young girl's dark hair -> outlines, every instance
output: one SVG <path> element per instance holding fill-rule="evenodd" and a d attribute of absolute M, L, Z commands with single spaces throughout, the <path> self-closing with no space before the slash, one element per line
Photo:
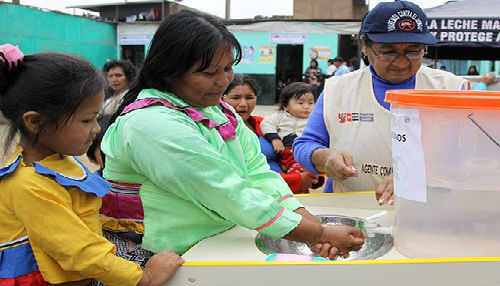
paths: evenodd
<path fill-rule="evenodd" d="M 95 151 L 100 148 L 101 142 L 110 124 L 111 115 L 102 115 L 97 118 L 98 123 L 101 128 L 100 132 L 95 136 L 92 143 L 88 149 L 86 154 L 89 159 L 94 162 L 97 162 L 97 158 L 95 156 Z M 105 156 L 103 152 L 101 152 L 101 158 L 104 165 L 105 160 Z"/>
<path fill-rule="evenodd" d="M 239 43 L 232 33 L 228 31 L 224 24 L 219 20 L 207 14 L 185 9 L 167 16 L 160 25 L 152 40 L 150 49 L 135 81 L 111 121 L 113 123 L 125 106 L 135 101 L 140 91 L 147 88 L 151 88 L 166 92 L 171 92 L 171 82 L 189 70 L 197 61 L 201 60 L 201 64 L 197 71 L 204 71 L 210 64 L 219 46 L 224 45 L 235 50 L 235 64 L 239 63 L 241 56 L 241 48 Z"/>
<path fill-rule="evenodd" d="M 246 85 L 250 87 L 256 96 L 258 96 L 261 90 L 260 91 L 260 86 L 259 86 L 254 78 L 248 75 L 244 74 L 235 74 L 233 80 L 229 85 L 223 95 L 227 95 L 231 90 L 237 86 L 239 86 Z"/>
<path fill-rule="evenodd" d="M 40 53 L 32 55 L 25 56 L 23 61 L 16 67 L 10 70 L 4 62 L 0 62 L 0 110 L 11 123 L 9 132 L 5 142 L 1 142 L 4 146 L 8 146 L 17 132 L 30 140 L 32 144 L 36 143 L 40 135 L 49 127 L 58 128 L 60 124 L 64 124 L 75 112 L 80 103 L 88 96 L 95 95 L 102 91 L 106 84 L 104 77 L 85 60 L 72 56 L 54 53 Z M 42 120 L 36 134 L 29 133 L 23 122 L 23 114 L 28 111 L 36 111 L 42 115 Z"/>
<path fill-rule="evenodd" d="M 294 98 L 298 99 L 302 96 L 307 93 L 313 93 L 313 87 L 309 84 L 302 82 L 296 82 L 289 84 L 284 87 L 281 92 L 280 99 L 280 110 L 284 110 L 285 107 L 287 107 L 291 99 Z"/>

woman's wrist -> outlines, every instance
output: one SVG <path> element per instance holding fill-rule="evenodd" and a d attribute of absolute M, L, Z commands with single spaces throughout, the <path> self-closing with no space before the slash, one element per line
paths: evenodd
<path fill-rule="evenodd" d="M 149 270 L 145 268 L 146 269 L 143 269 L 141 278 L 137 286 L 147 286 L 151 284 L 152 279 L 151 274 Z"/>
<path fill-rule="evenodd" d="M 322 226 L 321 232 L 319 236 L 318 235 L 318 239 L 314 242 L 317 243 L 321 243 L 327 241 L 324 237 L 323 237 L 326 232 L 326 227 L 328 227 L 324 224 L 320 225 Z"/>
<path fill-rule="evenodd" d="M 318 219 L 311 215 L 308 211 L 303 208 L 299 208 L 293 211 L 302 216 L 302 218 L 298 226 L 293 229 L 286 235 L 283 238 L 294 241 L 302 242 L 310 244 L 313 243 L 319 239 L 323 232 L 322 225 Z"/>
<path fill-rule="evenodd" d="M 311 160 L 316 170 L 321 173 L 324 173 L 326 169 L 325 167 L 327 159 L 330 153 L 331 149 L 327 148 L 317 148 L 319 149 L 314 150 L 311 156 Z"/>

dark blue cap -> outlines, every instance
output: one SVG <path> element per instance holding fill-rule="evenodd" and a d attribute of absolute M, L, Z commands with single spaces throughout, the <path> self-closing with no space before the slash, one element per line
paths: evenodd
<path fill-rule="evenodd" d="M 367 34 L 368 38 L 374 42 L 385 43 L 412 43 L 433 44 L 437 43 L 437 39 L 428 31 L 427 22 L 427 17 L 420 7 L 412 2 L 404 1 L 397 1 L 395 2 L 382 2 L 377 5 L 367 14 L 363 21 L 361 30 L 362 34 Z"/>

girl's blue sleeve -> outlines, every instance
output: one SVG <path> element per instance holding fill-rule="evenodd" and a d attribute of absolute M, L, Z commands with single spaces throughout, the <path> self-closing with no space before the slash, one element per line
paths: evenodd
<path fill-rule="evenodd" d="M 312 160 L 312 153 L 319 148 L 329 148 L 330 143 L 329 138 L 330 138 L 324 122 L 323 110 L 324 102 L 323 103 L 324 94 L 322 93 L 318 99 L 314 108 L 308 120 L 302 136 L 295 139 L 293 146 L 293 151 L 296 161 L 308 171 L 314 173 L 319 173 L 314 166 Z"/>

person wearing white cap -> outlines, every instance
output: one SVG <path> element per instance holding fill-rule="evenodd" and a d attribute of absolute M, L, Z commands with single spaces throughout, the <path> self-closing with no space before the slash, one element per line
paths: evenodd
<path fill-rule="evenodd" d="M 464 89 L 469 86 L 467 81 L 450 73 L 422 66 L 422 59 L 426 52 L 426 45 L 431 45 L 437 42 L 436 38 L 428 31 L 426 15 L 418 5 L 407 1 L 381 2 L 363 18 L 360 36 L 362 47 L 363 59 L 370 66 L 345 75 L 329 78 L 326 82 L 324 92 L 319 98 L 302 135 L 294 141 L 293 151 L 296 159 L 304 168 L 313 173 L 326 173 L 328 178 L 324 192 L 336 192 L 376 190 L 376 197 L 380 204 L 393 203 L 391 136 L 389 104 L 384 101 L 386 91 L 393 89 Z"/>

